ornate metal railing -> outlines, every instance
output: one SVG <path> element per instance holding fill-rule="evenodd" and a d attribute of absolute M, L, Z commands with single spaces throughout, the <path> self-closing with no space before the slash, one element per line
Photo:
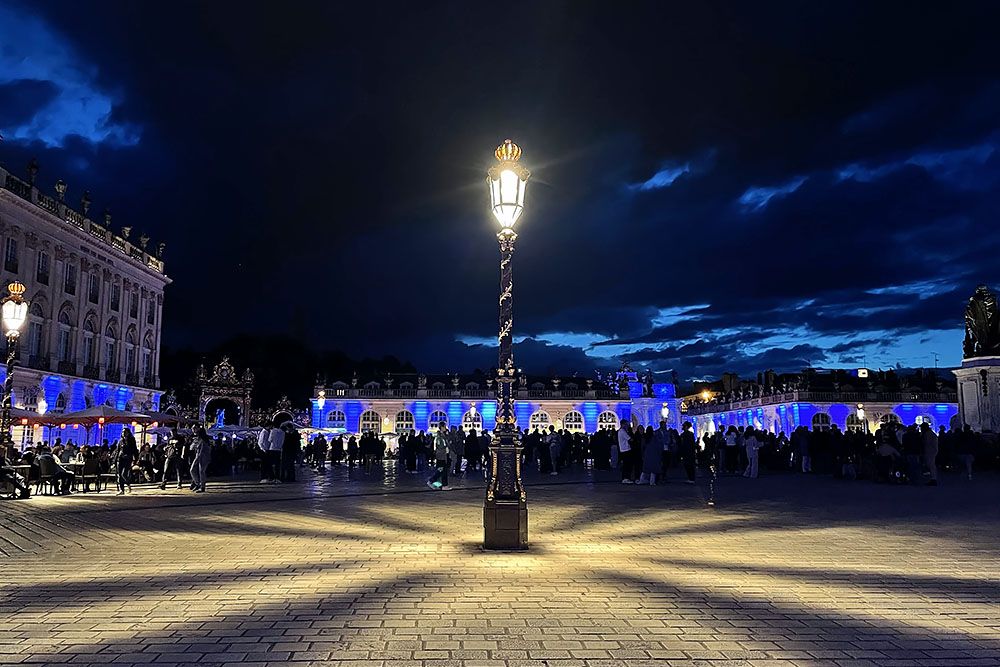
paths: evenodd
<path fill-rule="evenodd" d="M 51 362 L 49 355 L 31 355 L 28 359 L 28 367 L 38 370 L 50 370 Z"/>
<path fill-rule="evenodd" d="M 84 215 L 68 207 L 61 201 L 40 192 L 29 183 L 0 168 L 0 187 L 52 214 L 64 221 L 86 232 L 125 255 L 140 262 L 145 266 L 160 273 L 164 273 L 164 263 L 160 258 L 149 254 L 143 249 L 114 234 L 111 230 L 95 223 Z"/>
<path fill-rule="evenodd" d="M 929 392 L 909 391 L 885 392 L 821 392 L 800 390 L 773 394 L 735 401 L 689 404 L 687 412 L 694 415 L 717 413 L 792 402 L 848 403 L 862 403 L 957 403 L 957 392 Z"/>

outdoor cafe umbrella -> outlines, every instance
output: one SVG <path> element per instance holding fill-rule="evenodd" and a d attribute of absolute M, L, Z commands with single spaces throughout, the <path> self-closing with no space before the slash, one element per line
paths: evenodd
<path fill-rule="evenodd" d="M 130 424 L 134 423 L 149 424 L 156 420 L 146 414 L 116 409 L 108 406 L 102 405 L 50 417 L 47 423 L 52 423 L 57 425 L 66 424 L 78 424 L 86 426 L 97 424 Z"/>

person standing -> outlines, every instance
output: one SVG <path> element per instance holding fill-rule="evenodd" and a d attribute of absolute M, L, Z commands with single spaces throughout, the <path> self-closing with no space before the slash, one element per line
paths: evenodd
<path fill-rule="evenodd" d="M 562 439 L 560 435 L 556 430 L 554 425 L 549 425 L 549 432 L 545 439 L 546 447 L 551 467 L 550 476 L 558 476 L 560 469 L 560 458 L 562 447 Z"/>
<path fill-rule="evenodd" d="M 686 483 L 691 484 L 695 483 L 696 466 L 695 463 L 696 449 L 695 440 L 693 432 L 693 426 L 690 421 L 685 421 L 682 426 L 682 430 L 679 440 L 679 453 L 683 463 L 687 477 Z"/>
<path fill-rule="evenodd" d="M 444 422 L 441 422 L 437 430 L 433 436 L 433 451 L 436 462 L 435 471 L 431 478 L 427 481 L 427 485 L 434 490 L 449 490 L 448 480 L 449 464 L 449 444 L 448 431 Z"/>
<path fill-rule="evenodd" d="M 284 437 L 281 456 L 282 468 L 281 480 L 288 482 L 292 482 L 296 481 L 296 468 L 301 452 L 301 438 L 299 432 L 291 422 L 286 422 L 284 429 Z"/>
<path fill-rule="evenodd" d="M 746 454 L 748 460 L 748 464 L 744 472 L 744 476 L 755 480 L 758 476 L 759 468 L 759 450 L 761 446 L 761 442 L 754 428 L 748 427 L 744 433 L 743 438 L 744 446 Z"/>
<path fill-rule="evenodd" d="M 177 479 L 177 489 L 182 488 L 180 458 L 180 447 L 181 449 L 180 437 L 176 428 L 172 428 L 170 437 L 164 448 L 164 458 L 160 489 L 165 490 L 168 479 L 172 473 L 176 475 Z"/>
<path fill-rule="evenodd" d="M 639 484 L 644 484 L 655 485 L 657 480 L 657 475 L 662 466 L 663 450 L 663 444 L 651 425 L 646 427 L 643 437 L 642 460 L 642 471 L 639 480 Z M 661 422 L 661 428 L 665 428 L 665 422 Z"/>
<path fill-rule="evenodd" d="M 951 436 L 958 459 L 962 462 L 968 480 L 972 481 L 973 465 L 975 458 L 975 439 L 971 428 L 967 423 L 961 430 L 953 429 Z"/>
<path fill-rule="evenodd" d="M 211 459 L 211 442 L 203 426 L 197 426 L 192 444 L 192 451 L 193 457 L 191 462 L 190 471 L 192 480 L 191 489 L 197 493 L 205 492 L 206 488 L 206 480 L 208 467 Z"/>
<path fill-rule="evenodd" d="M 923 473 L 922 464 L 924 457 L 924 445 L 920 434 L 915 424 L 911 424 L 905 428 L 902 438 L 902 443 L 903 453 L 907 462 L 907 473 L 910 484 L 921 484 L 923 481 Z"/>
<path fill-rule="evenodd" d="M 627 419 L 621 419 L 620 423 L 620 427 L 617 433 L 618 451 L 618 458 L 621 468 L 621 484 L 633 484 L 632 473 L 632 462 L 631 441 L 632 437 L 631 424 Z"/>
<path fill-rule="evenodd" d="M 934 431 L 926 421 L 920 425 L 920 431 L 923 447 L 924 464 L 927 468 L 930 475 L 930 479 L 927 484 L 930 486 L 937 486 L 938 482 L 938 473 L 936 464 L 939 448 L 939 443 L 938 438 Z"/>
<path fill-rule="evenodd" d="M 260 464 L 261 475 L 260 484 L 268 484 L 275 475 L 271 467 L 271 460 L 269 452 L 270 448 L 270 429 L 265 426 L 261 430 L 258 437 L 258 445 L 260 452 L 261 459 Z"/>
<path fill-rule="evenodd" d="M 268 454 L 270 461 L 270 466 L 273 473 L 272 483 L 281 483 L 282 479 L 282 458 L 285 439 L 285 434 L 281 427 L 279 421 L 275 419 L 269 433 L 269 440 L 270 448 Z"/>
<path fill-rule="evenodd" d="M 127 489 L 131 493 L 131 481 L 132 467 L 139 454 L 136 442 L 131 432 L 128 428 L 123 428 L 121 437 L 113 457 L 115 465 L 118 490 L 117 495 L 124 495 Z"/>
<path fill-rule="evenodd" d="M 452 459 L 454 463 L 454 474 L 459 476 L 462 472 L 462 460 L 464 456 L 465 442 L 464 436 L 457 426 L 452 426 L 447 433 L 449 444 L 449 448 Z"/>

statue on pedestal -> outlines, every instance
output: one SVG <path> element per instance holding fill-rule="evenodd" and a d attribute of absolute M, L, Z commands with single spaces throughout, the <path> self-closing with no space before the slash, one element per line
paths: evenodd
<path fill-rule="evenodd" d="M 988 356 L 1000 356 L 1000 318 L 996 294 L 984 285 L 979 285 L 970 299 L 965 312 L 965 323 L 966 333 L 963 347 L 964 357 L 969 358 Z"/>

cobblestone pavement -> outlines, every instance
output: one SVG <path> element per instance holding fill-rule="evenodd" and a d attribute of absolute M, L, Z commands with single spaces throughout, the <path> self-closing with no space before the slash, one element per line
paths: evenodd
<path fill-rule="evenodd" d="M 0 664 L 147 665 L 539 665 L 962 665 L 1000 665 L 1000 512 L 996 511 L 1000 478 L 985 476 L 972 482 L 946 477 L 938 488 L 904 488 L 797 475 L 721 479 L 718 506 L 705 507 L 705 484 L 626 487 L 590 473 L 529 479 L 531 550 L 525 554 L 481 552 L 481 479 L 464 479 L 450 492 L 430 492 L 418 476 L 398 475 L 390 469 L 368 481 L 358 472 L 303 473 L 303 482 L 268 488 L 239 479 L 213 483 L 206 495 L 146 488 L 121 498 L 106 493 L 0 503 Z"/>

